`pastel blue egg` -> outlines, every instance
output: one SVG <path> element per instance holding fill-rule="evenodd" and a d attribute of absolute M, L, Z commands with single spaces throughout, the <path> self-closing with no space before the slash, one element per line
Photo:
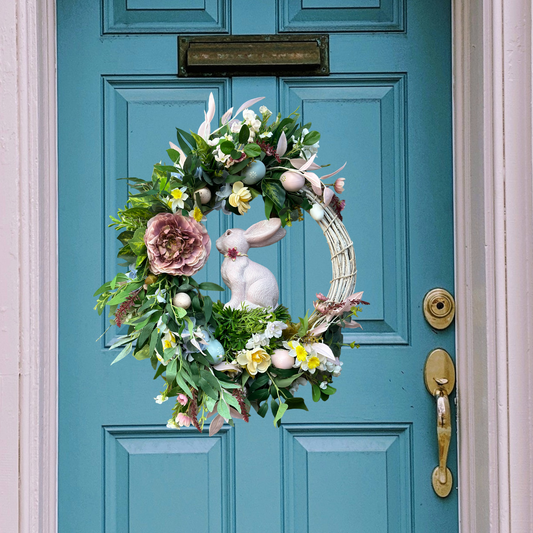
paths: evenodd
<path fill-rule="evenodd" d="M 242 182 L 247 185 L 252 185 L 258 182 L 265 176 L 266 172 L 266 168 L 263 162 L 259 161 L 254 161 L 242 172 L 241 176 L 243 177 Z"/>
<path fill-rule="evenodd" d="M 211 339 L 206 344 L 206 348 L 205 348 L 208 352 L 207 358 L 211 364 L 215 365 L 223 361 L 224 361 L 224 356 L 225 352 L 223 347 L 221 343 L 216 339 Z"/>

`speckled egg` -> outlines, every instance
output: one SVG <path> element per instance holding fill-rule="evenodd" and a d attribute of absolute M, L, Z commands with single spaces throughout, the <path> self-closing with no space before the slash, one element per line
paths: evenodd
<path fill-rule="evenodd" d="M 322 206 L 318 204 L 314 204 L 310 210 L 309 212 L 313 219 L 317 221 L 321 221 L 324 217 L 325 216 L 325 212 Z"/>
<path fill-rule="evenodd" d="M 212 197 L 211 190 L 205 187 L 195 191 L 197 192 L 195 193 L 199 195 L 201 204 L 203 205 L 208 204 Z"/>
<path fill-rule="evenodd" d="M 241 174 L 242 178 L 242 182 L 247 185 L 253 185 L 260 181 L 264 177 L 266 173 L 266 168 L 263 162 L 259 161 L 255 161 L 245 168 L 245 169 Z"/>
<path fill-rule="evenodd" d="M 210 339 L 206 346 L 207 351 L 206 356 L 209 362 L 213 365 L 215 365 L 224 361 L 224 356 L 225 352 L 223 347 L 221 343 L 216 339 Z"/>
<path fill-rule="evenodd" d="M 187 293 L 180 292 L 182 293 L 177 293 L 173 298 L 172 302 L 175 307 L 179 307 L 184 309 L 188 309 L 190 307 L 191 303 L 191 299 Z"/>
<path fill-rule="evenodd" d="M 291 171 L 287 171 L 281 175 L 280 179 L 281 183 L 285 190 L 291 192 L 295 192 L 299 190 L 304 186 L 305 182 L 305 178 L 300 174 Z"/>
<path fill-rule="evenodd" d="M 273 353 L 271 357 L 272 364 L 277 368 L 282 369 L 288 369 L 292 368 L 296 360 L 290 355 L 288 350 L 282 349 L 276 349 Z"/>

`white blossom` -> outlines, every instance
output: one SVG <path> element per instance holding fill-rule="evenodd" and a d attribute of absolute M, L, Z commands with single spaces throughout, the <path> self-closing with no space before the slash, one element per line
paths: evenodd
<path fill-rule="evenodd" d="M 319 387 L 323 390 L 327 388 L 328 384 L 328 382 L 326 381 L 324 381 L 320 383 Z"/>
<path fill-rule="evenodd" d="M 176 423 L 175 419 L 173 418 L 168 420 L 166 427 L 172 429 L 179 429 L 179 427 Z"/>
<path fill-rule="evenodd" d="M 168 398 L 162 395 L 159 395 L 154 398 L 154 399 L 157 404 L 161 404 L 167 401 L 168 399 Z"/>
<path fill-rule="evenodd" d="M 257 119 L 257 115 L 253 111 L 249 109 L 245 109 L 243 112 L 243 116 L 245 124 L 249 126 L 250 132 L 258 133 L 261 125 L 261 121 Z"/>
<path fill-rule="evenodd" d="M 253 350 L 257 348 L 267 346 L 269 343 L 269 339 L 263 334 L 256 333 L 258 334 L 253 334 L 251 339 L 247 342 L 246 347 L 249 350 Z"/>
<path fill-rule="evenodd" d="M 239 133 L 242 126 L 242 125 L 240 122 L 236 121 L 231 123 L 230 130 L 233 133 Z"/>
<path fill-rule="evenodd" d="M 264 335 L 269 339 L 274 337 L 276 338 L 280 338 L 284 329 L 288 327 L 286 324 L 280 321 L 276 321 L 272 322 L 268 322 Z"/>

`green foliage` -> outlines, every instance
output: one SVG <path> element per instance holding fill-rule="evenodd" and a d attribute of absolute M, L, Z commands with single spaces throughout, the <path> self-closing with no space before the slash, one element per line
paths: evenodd
<path fill-rule="evenodd" d="M 246 343 L 254 333 L 258 333 L 263 332 L 266 326 L 269 321 L 280 321 L 284 322 L 291 319 L 286 307 L 280 306 L 273 311 L 264 308 L 260 308 L 249 310 L 224 308 L 224 304 L 219 301 L 213 305 L 213 315 L 217 323 L 217 327 L 215 332 L 215 336 L 222 344 L 226 351 L 235 352 L 244 349 Z"/>

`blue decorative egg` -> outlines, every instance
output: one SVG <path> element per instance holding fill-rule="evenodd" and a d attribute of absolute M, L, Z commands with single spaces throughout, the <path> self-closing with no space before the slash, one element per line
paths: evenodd
<path fill-rule="evenodd" d="M 210 339 L 206 344 L 205 350 L 209 353 L 205 355 L 212 366 L 224 361 L 224 356 L 225 352 L 223 347 L 221 343 L 216 339 Z"/>
<path fill-rule="evenodd" d="M 259 161 L 253 161 L 242 173 L 242 182 L 247 185 L 253 185 L 260 181 L 264 177 L 266 173 L 266 168 L 263 162 Z"/>

